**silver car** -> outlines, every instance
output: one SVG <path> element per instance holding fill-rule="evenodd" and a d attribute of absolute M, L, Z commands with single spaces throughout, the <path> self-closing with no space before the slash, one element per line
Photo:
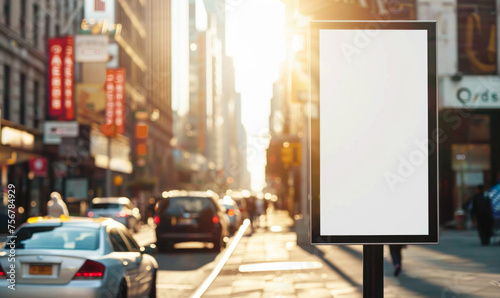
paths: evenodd
<path fill-rule="evenodd" d="M 98 197 L 93 199 L 91 204 L 87 212 L 87 216 L 96 218 L 101 217 L 109 217 L 121 223 L 131 230 L 137 232 L 140 230 L 140 226 L 141 216 L 138 208 L 134 207 L 130 200 L 125 197 Z"/>
<path fill-rule="evenodd" d="M 145 248 L 139 247 L 125 226 L 109 218 L 92 219 L 88 218 L 60 216 L 62 218 L 45 217 L 31 218 L 17 229 L 15 236 L 8 239 L 0 252 L 0 297 L 156 297 L 156 276 L 158 265 L 154 257 L 147 253 L 152 253 L 151 247 Z"/>

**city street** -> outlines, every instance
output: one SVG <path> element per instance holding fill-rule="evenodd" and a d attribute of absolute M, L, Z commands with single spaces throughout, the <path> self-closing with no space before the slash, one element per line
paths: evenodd
<path fill-rule="evenodd" d="M 332 245 L 314 246 L 297 246 L 297 238 L 293 225 L 293 220 L 283 211 L 269 212 L 267 224 L 263 217 L 259 226 L 253 234 L 247 232 L 242 238 L 216 278 L 201 297 L 362 297 L 362 245 L 336 246 Z M 403 250 L 403 271 L 399 277 L 393 277 L 393 269 L 388 249 L 384 249 L 384 297 L 498 297 L 500 293 L 500 259 L 498 255 L 500 245 L 496 243 L 489 246 L 480 246 L 476 231 L 441 230 L 439 245 L 413 245 Z M 218 254 L 200 244 L 188 243 L 179 246 L 173 253 L 155 255 L 160 266 L 160 272 L 157 283 L 158 297 L 190 297 L 209 275 L 227 249 Z M 135 237 L 142 246 L 154 238 L 153 230 L 145 225 Z"/>
<path fill-rule="evenodd" d="M 372 297 L 500 297 L 500 137 L 500 0 L 375 0 L 371 1 L 269 0 L 49 0 L 1 0 L 0 15 L 0 245 L 7 244 L 0 253 L 0 298 L 7 297 L 210 297 L 364 297 L 369 288 Z"/>

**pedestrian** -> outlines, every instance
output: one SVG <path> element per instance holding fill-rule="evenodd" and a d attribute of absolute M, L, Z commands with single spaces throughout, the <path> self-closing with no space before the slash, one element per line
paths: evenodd
<path fill-rule="evenodd" d="M 490 245 L 490 239 L 493 234 L 494 220 L 493 215 L 493 211 L 491 203 L 489 196 L 485 196 L 484 187 L 483 185 L 478 185 L 476 188 L 476 193 L 472 199 L 471 216 L 476 219 L 478 234 L 482 245 Z"/>
<path fill-rule="evenodd" d="M 406 247 L 406 245 L 397 245 L 393 244 L 395 245 L 389 245 L 390 252 L 394 268 L 394 276 L 398 276 L 400 273 L 402 269 L 402 249 Z"/>
<path fill-rule="evenodd" d="M 251 196 L 246 199 L 247 203 L 247 210 L 249 214 L 250 219 L 251 227 L 252 232 L 254 232 L 255 226 L 254 228 L 256 213 L 256 206 L 255 197 Z"/>
<path fill-rule="evenodd" d="M 48 216 L 59 217 L 62 215 L 69 216 L 69 213 L 67 207 L 60 194 L 60 193 L 56 192 L 52 192 L 50 195 L 50 199 L 47 204 L 47 212 Z"/>

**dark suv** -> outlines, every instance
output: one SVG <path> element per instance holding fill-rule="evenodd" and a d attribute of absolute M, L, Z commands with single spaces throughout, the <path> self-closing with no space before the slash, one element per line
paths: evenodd
<path fill-rule="evenodd" d="M 219 251 L 225 247 L 227 241 L 229 221 L 225 213 L 217 203 L 218 195 L 212 192 L 176 191 L 169 191 L 167 197 L 160 200 L 157 204 L 155 217 L 157 245 L 159 251 L 167 251 L 172 250 L 175 243 L 196 241 L 197 242 L 212 242 L 214 245 L 214 250 Z"/>

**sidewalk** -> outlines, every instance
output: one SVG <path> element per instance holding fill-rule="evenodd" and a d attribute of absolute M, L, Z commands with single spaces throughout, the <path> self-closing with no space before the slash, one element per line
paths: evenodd
<path fill-rule="evenodd" d="M 317 298 L 324 297 L 359 297 L 361 289 L 359 284 L 353 283 L 340 274 L 329 267 L 317 256 L 308 252 L 297 245 L 296 236 L 293 226 L 293 221 L 285 211 L 268 212 L 268 221 L 261 220 L 261 228 L 258 228 L 254 234 L 243 238 L 216 279 L 202 297 L 313 297 Z"/>
<path fill-rule="evenodd" d="M 384 249 L 384 297 L 500 297 L 500 246 L 496 243 L 485 247 L 480 245 L 476 231 L 441 230 L 440 235 L 440 245 L 411 245 L 403 251 L 403 271 L 399 277 L 393 277 L 393 267 L 387 245 Z M 363 279 L 362 272 L 362 245 L 335 246 L 330 245 L 316 247 L 320 250 L 319 256 L 337 270 L 341 271 L 355 282 L 361 284 Z"/>
<path fill-rule="evenodd" d="M 258 229 L 253 235 L 243 238 L 221 272 L 203 296 L 210 297 L 362 297 L 362 245 L 339 246 L 329 245 L 316 246 L 306 245 L 298 246 L 292 219 L 283 210 L 268 214 L 269 220 L 266 226 Z M 388 248 L 384 246 L 384 297 L 500 297 L 500 245 L 494 244 L 486 247 L 480 246 L 476 231 L 460 231 L 446 230 L 440 232 L 440 245 L 412 245 L 403 251 L 403 271 L 399 277 L 393 277 L 393 269 Z M 282 226 L 283 230 L 279 231 L 278 226 Z"/>

